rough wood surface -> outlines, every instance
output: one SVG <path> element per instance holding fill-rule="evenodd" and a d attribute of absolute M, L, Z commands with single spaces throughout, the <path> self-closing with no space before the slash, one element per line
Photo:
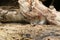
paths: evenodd
<path fill-rule="evenodd" d="M 60 26 L 56 26 L 59 25 L 60 25 L 60 12 L 56 11 L 55 8 L 51 7 L 53 8 L 48 8 L 42 4 L 42 2 L 38 0 L 18 0 L 20 8 L 21 9 L 9 9 L 10 7 L 6 9 L 7 8 L 0 8 L 0 22 L 14 22 L 18 21 L 18 22 L 22 20 L 28 21 L 29 22 L 33 24 L 37 24 L 35 25 L 28 24 L 26 25 L 25 23 L 25 25 L 18 23 L 6 23 L 0 24 L 0 40 L 60 40 Z M 54 24 L 56 25 L 37 25 L 40 24 L 45 24 L 46 23 L 46 19 L 49 23 Z"/>
<path fill-rule="evenodd" d="M 60 26 L 48 25 L 39 25 L 33 26 L 28 24 L 28 25 L 15 24 L 11 23 L 12 24 L 4 24 L 0 25 L 0 40 L 60 40 Z"/>
<path fill-rule="evenodd" d="M 29 20 L 31 23 L 33 22 L 33 23 L 36 23 L 34 20 L 37 20 L 38 19 L 39 21 L 36 22 L 39 22 L 39 24 L 41 24 L 41 20 L 45 21 L 47 19 L 49 21 L 49 23 L 51 23 L 51 24 L 60 25 L 60 21 L 59 20 L 60 20 L 60 17 L 59 16 L 60 16 L 60 12 L 57 11 L 57 12 L 55 8 L 53 8 L 51 9 L 43 5 L 43 3 L 40 1 L 39 0 L 34 0 L 32 1 L 32 0 L 29 0 L 27 1 L 27 0 L 20 0 L 18 2 L 20 4 L 20 9 L 21 11 L 20 11 L 25 17 L 27 17 L 28 20 L 30 18 L 31 20 Z M 39 18 L 38 18 L 39 15 Z M 44 17 L 44 18 L 41 17 Z M 46 18 L 46 19 L 43 19 Z M 35 16 L 37 16 L 35 17 Z M 37 17 L 37 19 L 36 18 Z M 33 21 L 31 22 L 31 21 Z M 33 19 L 33 20 L 32 20 Z M 43 23 L 42 24 L 43 24 Z"/>
<path fill-rule="evenodd" d="M 41 1 L 37 0 L 18 0 L 19 6 L 21 8 L 17 9 L 9 9 L 8 6 L 6 10 L 6 8 L 4 9 L 5 8 L 0 8 L 0 22 L 20 22 L 22 20 L 29 22 L 31 24 L 46 24 L 48 22 L 50 24 L 60 25 L 60 19 L 59 15 L 60 17 L 60 12 L 56 11 L 56 9 L 52 7 L 53 8 L 49 8 L 44 5 L 43 4 Z"/>

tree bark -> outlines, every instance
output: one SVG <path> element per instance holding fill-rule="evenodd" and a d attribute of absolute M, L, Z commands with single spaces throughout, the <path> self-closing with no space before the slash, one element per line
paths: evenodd
<path fill-rule="evenodd" d="M 0 27 L 0 40 L 49 40 L 47 39 L 52 40 L 60 40 L 60 26 L 48 25 L 39 25 L 33 26 L 28 24 L 26 25 L 15 24 L 11 23 L 12 24 L 1 24 Z"/>
<path fill-rule="evenodd" d="M 38 24 L 41 24 L 41 19 L 42 21 L 46 22 L 46 18 L 48 22 L 51 24 L 60 25 L 60 17 L 59 16 L 60 16 L 60 12 L 57 11 L 53 6 L 51 6 L 51 9 L 47 7 L 45 5 L 43 5 L 43 3 L 40 1 L 39 0 L 33 0 L 32 2 L 31 0 L 26 1 L 26 0 L 20 0 L 18 2 L 20 4 L 20 11 L 24 16 L 27 17 L 28 20 L 30 18 L 31 20 L 29 20 L 31 24 L 33 22 L 33 25 L 35 23 L 36 24 L 36 23 L 39 22 Z M 33 21 L 36 20 L 37 22 Z M 43 22 L 42 24 L 44 24 Z M 26 7 L 26 10 L 25 10 Z M 39 18 L 38 18 L 39 15 Z M 27 4 L 25 5 L 25 4 Z M 35 17 L 35 16 L 37 16 Z M 37 19 L 36 18 L 37 17 Z M 32 20 L 32 19 L 34 19 Z M 39 19 L 37 20 L 37 19 Z M 38 21 L 39 20 L 39 21 Z"/>
<path fill-rule="evenodd" d="M 48 21 L 50 25 L 51 24 L 60 25 L 60 19 L 59 15 L 60 17 L 60 12 L 56 11 L 56 9 L 54 8 L 51 9 L 43 5 L 41 1 L 37 0 L 18 0 L 18 1 L 20 8 L 18 9 L 13 9 L 9 10 L 11 9 L 8 10 L 4 9 L 0 9 L 1 13 L 0 11 L 0 21 L 3 22 L 17 22 L 18 20 L 18 22 L 22 20 L 28 21 L 30 24 L 46 24 L 46 21 Z"/>
<path fill-rule="evenodd" d="M 0 7 L 0 22 L 12 22 L 10 23 L 0 24 L 0 40 L 60 40 L 60 26 L 56 26 L 59 25 L 60 25 L 60 12 L 56 11 L 56 9 L 52 6 L 50 6 L 50 8 L 48 8 L 42 4 L 42 2 L 38 0 L 32 0 L 34 1 L 30 0 L 21 0 L 17 1 L 19 2 L 20 9 L 1 9 Z M 17 22 L 18 20 L 18 22 L 22 20 L 24 20 L 30 22 L 31 24 L 24 25 L 19 23 L 20 24 L 16 23 L 11 23 L 13 22 Z M 46 19 L 51 25 L 39 25 L 38 24 L 45 24 L 46 23 Z M 36 24 L 38 25 L 30 25 L 32 24 Z M 54 25 L 51 24 L 56 24 Z M 53 8 L 51 8 L 51 7 L 52 7 Z"/>

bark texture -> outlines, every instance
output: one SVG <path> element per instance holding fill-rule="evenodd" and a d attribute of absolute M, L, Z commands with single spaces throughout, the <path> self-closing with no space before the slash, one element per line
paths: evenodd
<path fill-rule="evenodd" d="M 46 23 L 46 19 L 50 24 L 60 25 L 60 19 L 59 15 L 60 17 L 60 12 L 58 12 L 52 5 L 51 8 L 49 8 L 44 5 L 43 4 L 41 1 L 37 0 L 19 0 L 18 2 L 20 5 L 20 10 L 21 14 L 25 17 L 25 19 L 31 23 L 32 24 L 42 24 Z"/>
<path fill-rule="evenodd" d="M 7 7 L 7 9 L 3 7 L 4 8 L 0 8 L 0 22 L 12 22 L 10 23 L 8 23 L 0 24 L 0 40 L 60 40 L 60 26 L 56 26 L 59 25 L 60 25 L 60 12 L 56 11 L 56 10 L 53 6 L 49 6 L 51 7 L 49 8 L 42 4 L 42 2 L 38 0 L 18 0 L 19 6 L 21 8 L 17 9 L 10 9 L 10 7 Z M 24 25 L 19 23 L 11 23 L 13 22 L 20 22 L 21 21 L 24 20 L 30 23 L 31 24 Z M 52 25 L 44 25 L 45 24 L 47 23 L 45 22 L 49 22 L 49 24 L 50 24 Z M 30 25 L 32 24 L 37 24 L 35 25 Z M 44 24 L 42 25 L 37 25 L 39 24 Z M 53 25 L 51 24 L 55 24 L 56 25 Z"/>
<path fill-rule="evenodd" d="M 60 26 L 48 25 L 39 25 L 33 26 L 28 24 L 26 25 L 15 24 L 11 23 L 12 24 L 4 24 L 0 25 L 0 40 L 60 40 Z"/>
<path fill-rule="evenodd" d="M 60 19 L 59 15 L 60 17 L 60 12 L 56 11 L 57 10 L 53 7 L 52 6 L 49 8 L 42 4 L 42 2 L 38 0 L 18 0 L 19 6 L 21 8 L 17 9 L 8 9 L 0 8 L 0 21 L 3 22 L 18 22 L 22 20 L 24 20 L 30 23 L 31 24 L 46 24 L 46 22 L 50 22 L 48 23 L 51 24 L 60 25 Z"/>
<path fill-rule="evenodd" d="M 49 8 L 45 6 L 44 6 L 42 2 L 38 0 L 18 0 L 19 6 L 21 8 L 17 9 L 12 9 L 6 8 L 8 9 L 2 8 L 0 8 L 0 21 L 3 22 L 18 22 L 22 20 L 29 22 L 31 24 L 46 24 L 48 22 L 50 24 L 60 25 L 60 19 L 59 15 L 60 17 L 60 12 L 56 11 L 56 9 L 52 7 L 50 8 Z"/>

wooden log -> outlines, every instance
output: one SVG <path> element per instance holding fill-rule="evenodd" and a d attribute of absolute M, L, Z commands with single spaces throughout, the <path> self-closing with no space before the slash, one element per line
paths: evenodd
<path fill-rule="evenodd" d="M 59 15 L 60 17 L 60 12 L 56 11 L 53 7 L 53 9 L 51 9 L 43 5 L 41 1 L 37 0 L 18 0 L 18 1 L 20 8 L 19 9 L 15 9 L 9 10 L 11 9 L 8 10 L 4 9 L 0 9 L 0 21 L 3 22 L 17 22 L 18 20 L 18 22 L 22 20 L 29 22 L 31 24 L 46 24 L 46 21 L 50 23 L 48 24 L 51 24 L 60 25 L 60 19 Z"/>
<path fill-rule="evenodd" d="M 22 14 L 23 14 L 25 17 L 27 17 L 27 19 L 31 18 L 31 20 L 28 21 L 32 21 L 31 23 L 33 22 L 34 23 L 34 22 L 36 23 L 39 22 L 38 24 L 41 24 L 41 20 L 43 20 L 44 22 L 46 22 L 46 18 L 47 20 L 50 24 L 60 25 L 60 17 L 59 16 L 60 16 L 60 12 L 56 11 L 56 9 L 55 8 L 52 8 L 52 9 L 48 8 L 48 7 L 44 6 L 42 2 L 38 0 L 34 0 L 32 1 L 30 0 L 30 2 L 27 1 L 26 0 L 19 0 L 18 2 L 19 2 L 21 8 L 20 9 Z M 32 10 L 30 11 L 30 7 Z M 36 20 L 37 22 L 33 21 Z M 25 2 L 27 5 L 25 5 Z M 26 10 L 25 10 L 26 7 Z M 39 18 L 38 18 L 39 15 Z M 37 16 L 35 17 L 35 16 Z M 37 19 L 36 18 L 37 17 Z M 44 17 L 42 18 L 42 17 Z M 32 20 L 32 19 L 34 19 Z M 37 20 L 37 19 L 39 19 Z M 31 2 L 31 3 L 30 3 Z M 25 5 L 25 6 L 24 5 Z M 38 21 L 39 20 L 39 21 Z M 43 23 L 42 24 L 43 24 Z"/>
<path fill-rule="evenodd" d="M 28 24 L 26 25 L 16 24 L 10 23 L 12 24 L 1 24 L 0 27 L 0 40 L 60 40 L 60 26 L 48 25 L 37 25 L 33 26 Z"/>

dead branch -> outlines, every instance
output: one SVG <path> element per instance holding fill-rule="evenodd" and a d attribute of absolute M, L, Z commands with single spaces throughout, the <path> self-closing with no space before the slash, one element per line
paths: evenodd
<path fill-rule="evenodd" d="M 18 1 L 20 8 L 21 9 L 13 9 L 9 10 L 11 9 L 7 10 L 3 9 L 0 8 L 0 21 L 3 22 L 11 22 L 15 21 L 13 22 L 24 20 L 30 22 L 32 24 L 46 24 L 46 20 L 51 24 L 60 25 L 60 19 L 59 15 L 60 17 L 60 12 L 56 11 L 56 9 L 54 8 L 51 9 L 43 5 L 41 1 L 37 0 L 18 0 Z"/>
<path fill-rule="evenodd" d="M 42 23 L 40 23 L 41 21 L 40 20 L 42 20 L 45 21 L 45 19 L 41 18 L 41 17 L 45 17 L 49 21 L 49 23 L 55 24 L 55 25 L 60 25 L 60 22 L 58 21 L 60 18 L 59 17 L 60 14 L 59 14 L 60 12 L 57 11 L 57 12 L 55 8 L 51 9 L 43 5 L 42 2 L 38 0 L 34 0 L 31 2 L 31 4 L 29 2 L 25 0 L 24 2 L 23 0 L 19 0 L 18 2 L 19 2 L 20 6 L 21 7 L 20 10 L 21 10 L 21 12 L 24 16 L 27 17 L 27 19 L 31 18 L 32 21 L 34 21 L 36 23 L 34 20 L 37 20 L 38 19 L 40 24 Z M 34 19 L 36 15 L 37 19 Z M 25 5 L 25 2 L 27 3 L 27 5 Z M 38 16 L 40 17 L 38 18 Z M 34 20 L 32 20 L 33 18 Z M 21 3 L 21 2 L 23 2 Z M 31 6 L 29 7 L 29 6 Z M 30 9 L 30 8 L 32 8 Z M 30 11 L 30 10 L 32 10 Z M 41 15 L 43 15 L 41 16 Z M 26 9 L 25 9 L 26 8 Z M 33 16 L 33 17 L 32 17 Z M 29 20 L 30 21 L 30 20 Z M 43 24 L 43 23 L 42 24 Z"/>

